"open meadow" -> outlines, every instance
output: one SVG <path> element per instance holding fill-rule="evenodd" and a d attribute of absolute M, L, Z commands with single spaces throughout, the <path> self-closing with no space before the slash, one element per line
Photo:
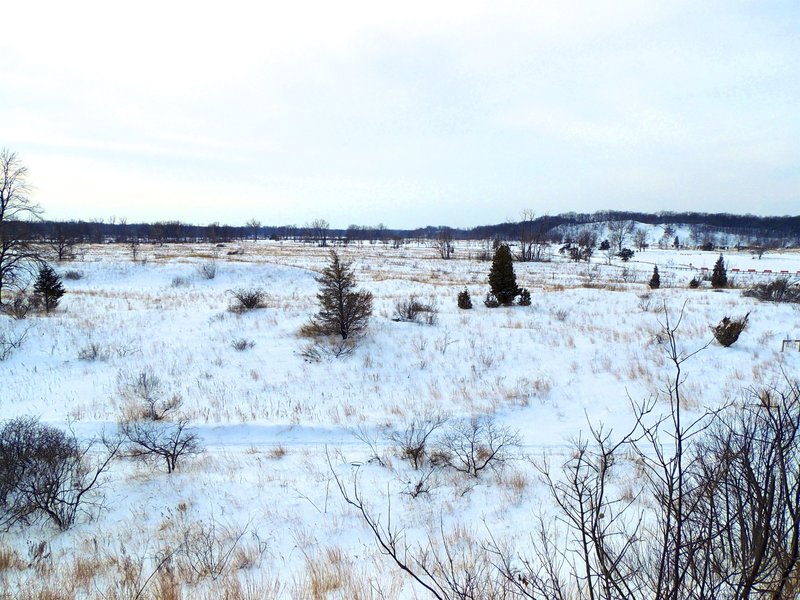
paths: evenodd
<path fill-rule="evenodd" d="M 0 315 L 0 332 L 25 339 L 0 365 L 0 418 L 31 416 L 73 433 L 82 441 L 109 439 L 147 403 L 164 408 L 163 423 L 183 423 L 199 445 L 181 457 L 170 474 L 164 461 L 116 457 L 88 495 L 72 526 L 62 532 L 47 518 L 13 526 L 0 540 L 0 598 L 187 598 L 428 598 L 430 592 L 401 570 L 381 547 L 363 514 L 342 496 L 356 494 L 380 531 L 403 531 L 399 547 L 417 553 L 449 552 L 457 565 L 481 565 L 480 548 L 507 549 L 508 556 L 528 556 L 538 522 L 555 523 L 552 495 L 541 477 L 547 463 L 556 469 L 574 453 L 575 440 L 592 438 L 590 427 L 621 435 L 635 425 L 635 406 L 653 402 L 649 418 L 668 414 L 676 364 L 668 357 L 672 338 L 681 354 L 680 405 L 688 419 L 725 406 L 734 411 L 755 387 L 778 386 L 800 373 L 800 351 L 781 342 L 800 339 L 800 304 L 762 302 L 741 293 L 782 273 L 797 282 L 800 252 L 767 253 L 759 260 L 734 250 L 723 253 L 733 287 L 713 290 L 707 281 L 690 290 L 689 280 L 709 274 L 720 253 L 669 249 L 639 251 L 632 261 L 571 262 L 556 254 L 551 262 L 514 262 L 518 284 L 531 292 L 531 306 L 484 307 L 490 262 L 478 260 L 479 248 L 458 242 L 452 260 L 443 260 L 427 242 L 407 242 L 397 249 L 381 243 L 336 247 L 341 258 L 352 263 L 358 287 L 373 293 L 374 311 L 365 335 L 342 357 L 299 332 L 318 308 L 316 278 L 329 261 L 329 248 L 291 242 L 245 241 L 216 246 L 208 244 L 141 245 L 134 261 L 126 245 L 88 245 L 80 260 L 54 264 L 67 291 L 56 311 L 16 320 Z M 714 341 L 710 326 L 749 313 L 748 325 L 736 343 L 726 348 Z M 610 482 L 634 503 L 642 480 L 625 467 Z M 413 297 L 427 307 L 418 320 L 398 319 L 397 306 Z M 263 291 L 260 308 L 236 311 L 237 292 Z M 480 448 L 459 464 L 459 437 L 470 438 Z M 413 427 L 431 430 L 419 454 L 412 453 Z M 466 287 L 475 308 L 459 310 L 455 297 Z M 653 265 L 658 265 L 662 287 L 649 289 Z M 98 441 L 87 455 L 94 461 L 105 449 Z M 487 447 L 498 452 L 480 469 Z M 681 321 L 671 339 L 664 329 Z"/>

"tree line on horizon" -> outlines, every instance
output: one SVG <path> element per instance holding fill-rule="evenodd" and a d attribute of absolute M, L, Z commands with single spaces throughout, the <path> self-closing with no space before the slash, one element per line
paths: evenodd
<path fill-rule="evenodd" d="M 760 216 L 749 214 L 682 212 L 647 213 L 627 211 L 600 211 L 593 213 L 570 213 L 532 217 L 527 210 L 520 220 L 467 228 L 440 226 L 427 226 L 413 229 L 391 228 L 384 225 L 351 225 L 346 228 L 332 228 L 325 220 L 317 219 L 302 225 L 267 225 L 253 219 L 242 225 L 232 225 L 216 222 L 205 225 L 190 224 L 178 220 L 130 223 L 124 219 L 70 220 L 65 221 L 41 219 L 18 224 L 30 238 L 49 241 L 68 240 L 78 243 L 129 242 L 133 240 L 156 243 L 212 242 L 219 243 L 250 239 L 309 241 L 324 245 L 331 241 L 342 242 L 398 243 L 403 240 L 435 240 L 444 234 L 452 240 L 474 240 L 497 239 L 504 241 L 518 239 L 523 227 L 546 242 L 559 243 L 565 241 L 565 232 L 577 227 L 599 225 L 614 222 L 630 222 L 656 226 L 683 225 L 700 234 L 722 234 L 756 240 L 759 244 L 774 247 L 800 244 L 800 216 Z"/>

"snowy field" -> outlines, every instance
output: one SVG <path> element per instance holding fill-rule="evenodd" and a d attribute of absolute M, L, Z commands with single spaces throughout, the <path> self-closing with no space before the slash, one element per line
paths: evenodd
<path fill-rule="evenodd" d="M 591 262 L 514 263 L 518 283 L 531 291 L 532 306 L 489 309 L 483 305 L 490 263 L 471 259 L 478 249 L 457 245 L 454 260 L 440 260 L 435 248 L 411 242 L 398 249 L 379 244 L 338 248 L 343 259 L 352 260 L 359 286 L 375 295 L 374 313 L 367 334 L 351 356 L 309 361 L 302 352 L 310 342 L 297 334 L 316 309 L 317 274 L 326 266 L 328 249 L 298 244 L 261 241 L 211 245 L 141 246 L 135 263 L 124 246 L 88 246 L 83 260 L 55 265 L 58 273 L 79 272 L 80 279 L 64 279 L 67 292 L 56 312 L 16 321 L 0 316 L 0 329 L 13 333 L 29 328 L 24 345 L 0 365 L 0 418 L 34 415 L 49 424 L 72 428 L 82 440 L 112 432 L 130 408 L 124 385 L 144 372 L 157 378 L 163 398 L 181 397 L 179 412 L 199 434 L 206 452 L 183 461 L 171 475 L 160 465 L 118 459 L 102 481 L 103 510 L 62 533 L 46 523 L 12 529 L 0 541 L 0 598 L 423 598 L 428 596 L 382 554 L 359 514 L 343 501 L 333 474 L 349 485 L 356 479 L 374 514 L 403 526 L 410 542 L 444 537 L 455 546 L 468 548 L 487 534 L 524 550 L 533 521 L 548 499 L 531 460 L 548 454 L 555 465 L 590 423 L 621 431 L 631 425 L 631 402 L 659 396 L 674 373 L 660 335 L 666 310 L 674 320 L 684 310 L 677 342 L 689 353 L 713 340 L 709 325 L 750 312 L 749 327 L 729 349 L 713 343 L 684 364 L 684 409 L 695 411 L 739 400 L 747 388 L 800 374 L 800 351 L 781 352 L 782 339 L 800 339 L 800 312 L 796 305 L 762 303 L 742 296 L 742 289 L 785 271 L 796 282 L 800 252 L 782 252 L 755 259 L 748 253 L 724 252 L 733 289 L 688 289 L 689 280 L 712 268 L 720 253 L 653 249 L 639 253 L 627 264 L 598 257 Z M 477 415 L 491 416 L 498 428 L 519 434 L 519 444 L 504 467 L 473 477 L 445 468 L 432 470 L 421 494 L 413 494 L 419 475 L 388 438 L 418 416 L 437 414 L 455 421 Z M 439 307 L 434 325 L 394 321 L 395 304 L 412 296 Z M 241 313 L 229 311 L 233 290 L 260 288 L 266 293 L 266 307 Z M 476 308 L 458 310 L 455 296 L 466 286 Z M 657 264 L 663 287 L 651 291 L 646 283 Z M 202 267 L 216 266 L 214 279 L 202 277 Z"/>

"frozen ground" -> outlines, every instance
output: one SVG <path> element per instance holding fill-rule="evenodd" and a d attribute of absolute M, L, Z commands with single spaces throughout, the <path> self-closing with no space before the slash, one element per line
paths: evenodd
<path fill-rule="evenodd" d="M 10 531 L 0 545 L 0 584 L 8 597 L 134 597 L 160 559 L 195 535 L 213 540 L 220 555 L 234 549 L 217 573 L 194 569 L 190 557 L 175 558 L 172 577 L 183 583 L 183 597 L 229 597 L 366 598 L 425 597 L 381 553 L 358 515 L 343 502 L 332 476 L 332 469 L 348 482 L 355 477 L 377 513 L 403 524 L 411 541 L 443 528 L 459 540 L 490 527 L 494 536 L 524 543 L 529 525 L 546 495 L 527 457 L 551 454 L 555 463 L 590 422 L 621 430 L 631 422 L 630 402 L 658 395 L 672 373 L 659 337 L 665 309 L 674 317 L 686 310 L 678 335 L 680 346 L 689 352 L 710 342 L 709 325 L 750 312 L 750 327 L 730 349 L 712 344 L 685 364 L 684 399 L 689 411 L 737 400 L 746 388 L 799 372 L 800 352 L 781 352 L 781 339 L 800 339 L 800 313 L 796 306 L 764 304 L 741 296 L 741 286 L 800 269 L 800 253 L 766 254 L 760 261 L 745 253 L 725 252 L 725 260 L 740 289 L 688 289 L 688 280 L 713 266 L 719 253 L 652 249 L 639 253 L 631 263 L 569 263 L 557 256 L 552 263 L 514 263 L 519 284 L 531 290 L 532 306 L 490 309 L 483 306 L 489 263 L 468 259 L 477 250 L 458 245 L 454 260 L 442 260 L 426 244 L 349 246 L 338 251 L 354 264 L 360 286 L 375 294 L 375 310 L 368 333 L 352 356 L 315 362 L 305 361 L 299 329 L 316 309 L 316 274 L 326 265 L 327 249 L 290 243 L 242 242 L 219 248 L 186 245 L 142 248 L 135 264 L 124 246 L 89 247 L 83 261 L 59 264 L 58 272 L 79 271 L 80 280 L 64 280 L 68 291 L 56 313 L 17 321 L 0 316 L 0 326 L 9 332 L 30 327 L 25 345 L 0 365 L 0 417 L 36 415 L 49 424 L 72 428 L 82 439 L 112 431 L 127 408 L 119 384 L 146 370 L 158 377 L 164 396 L 181 395 L 181 412 L 201 435 L 207 451 L 168 476 L 161 467 L 119 460 L 103 483 L 105 506 L 95 521 L 84 520 L 63 534 L 45 525 Z M 427 413 L 445 413 L 454 419 L 484 414 L 521 435 L 517 458 L 500 471 L 473 478 L 444 470 L 434 472 L 427 493 L 413 498 L 408 492 L 416 474 L 386 439 L 387 433 Z M 433 326 L 393 321 L 395 303 L 412 295 L 438 304 L 438 322 Z M 241 314 L 229 311 L 232 290 L 257 287 L 267 292 L 267 307 Z M 465 312 L 456 307 L 456 294 L 467 286 L 476 308 Z M 169 583 L 164 568 L 144 588 L 152 596 Z M 654 264 L 660 266 L 662 289 L 651 291 L 647 285 Z M 202 278 L 198 268 L 214 263 L 218 273 L 213 280 Z M 384 466 L 377 464 L 366 440 L 372 440 Z M 234 341 L 252 341 L 251 348 L 236 350 Z"/>

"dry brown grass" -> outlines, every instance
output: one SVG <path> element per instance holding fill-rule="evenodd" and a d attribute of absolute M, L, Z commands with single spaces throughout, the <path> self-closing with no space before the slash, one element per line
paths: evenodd
<path fill-rule="evenodd" d="M 281 444 L 272 447 L 266 455 L 270 458 L 276 460 L 283 458 L 287 455 L 287 449 Z"/>
<path fill-rule="evenodd" d="M 89 590 L 92 586 L 93 581 L 102 573 L 104 566 L 101 560 L 95 554 L 89 555 L 83 554 L 79 556 L 76 556 L 73 560 L 70 577 L 71 582 L 75 589 L 85 590 Z"/>
<path fill-rule="evenodd" d="M 313 600 L 321 600 L 328 598 L 330 594 L 348 586 L 354 586 L 354 578 L 352 570 L 346 559 L 346 555 L 342 549 L 337 547 L 327 547 L 324 552 L 306 556 L 306 580 L 295 591 L 300 593 L 298 597 L 309 598 Z"/>
<path fill-rule="evenodd" d="M 3 544 L 0 548 L 0 573 L 4 573 L 13 570 L 20 570 L 25 568 L 25 563 L 24 563 L 16 550 Z"/>

